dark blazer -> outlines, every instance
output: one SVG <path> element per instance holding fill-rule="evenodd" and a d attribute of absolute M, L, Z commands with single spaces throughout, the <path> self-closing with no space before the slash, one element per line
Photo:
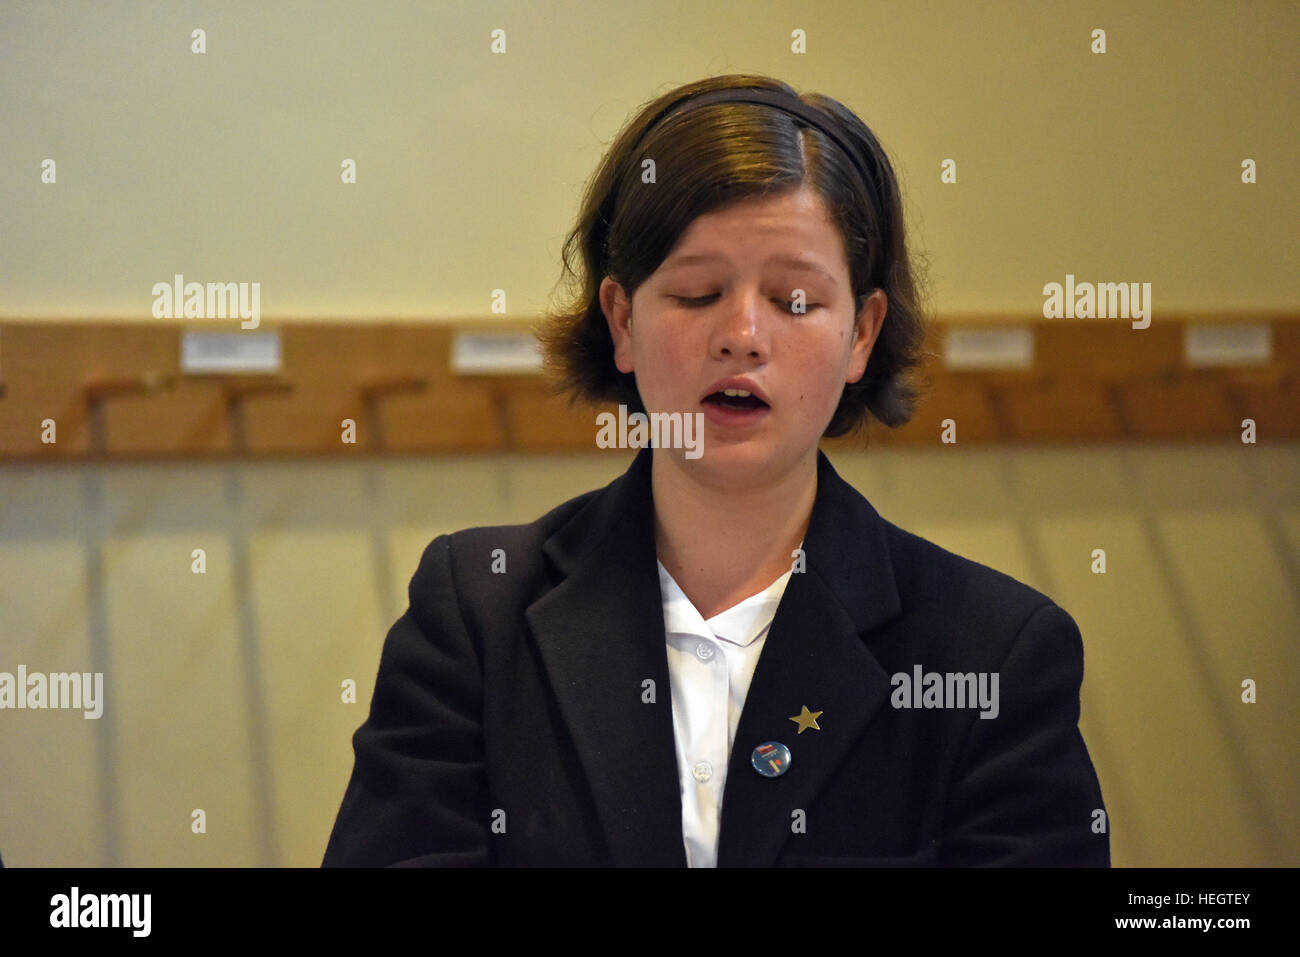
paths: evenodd
<path fill-rule="evenodd" d="M 807 570 L 791 575 L 753 676 L 730 757 L 721 812 L 718 866 L 1109 865 L 1109 848 L 1099 784 L 1077 725 L 1083 664 L 1081 635 L 1071 617 L 1044 595 L 997 571 L 957 556 L 882 519 L 819 451 L 817 495 L 803 545 Z M 438 537 L 428 545 L 409 587 L 409 607 L 386 636 L 368 719 L 354 735 L 355 765 L 324 858 L 324 865 L 685 865 L 665 635 L 653 532 L 649 449 L 641 450 L 626 473 L 605 487 L 567 501 L 529 525 L 474 528 Z M 998 717 L 981 719 L 979 708 L 895 708 L 892 674 L 912 675 L 917 664 L 926 672 L 999 673 Z M 786 774 L 763 778 L 750 766 L 753 747 L 775 739 L 793 754 Z M 804 707 L 822 712 L 817 729 L 800 732 L 790 719 Z"/>

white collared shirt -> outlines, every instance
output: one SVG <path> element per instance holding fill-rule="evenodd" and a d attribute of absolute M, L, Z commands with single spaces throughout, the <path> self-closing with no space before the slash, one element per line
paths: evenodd
<path fill-rule="evenodd" d="M 677 761 L 680 776 L 683 832 L 687 861 L 689 867 L 716 867 L 721 805 L 731 750 L 746 695 L 774 615 L 792 573 L 787 572 L 766 588 L 705 621 L 661 562 L 659 566 Z"/>

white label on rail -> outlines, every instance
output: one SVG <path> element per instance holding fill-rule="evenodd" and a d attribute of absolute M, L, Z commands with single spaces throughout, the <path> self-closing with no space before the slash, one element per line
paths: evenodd
<path fill-rule="evenodd" d="M 1265 323 L 1189 325 L 1184 330 L 1184 357 L 1187 364 L 1194 367 L 1233 365 L 1261 365 L 1270 362 L 1273 356 L 1271 326 Z"/>
<path fill-rule="evenodd" d="M 199 373 L 279 373 L 282 367 L 282 344 L 279 332 L 237 332 L 183 331 L 181 347 L 181 371 L 188 374 Z"/>
<path fill-rule="evenodd" d="M 542 356 L 538 340 L 531 334 L 524 332 L 503 332 L 493 333 L 457 332 L 454 337 L 451 361 L 453 371 L 462 374 L 538 373 L 542 371 Z"/>
<path fill-rule="evenodd" d="M 1032 367 L 1034 359 L 1034 335 L 1031 326 L 1022 327 L 966 329 L 950 327 L 945 337 L 943 359 L 946 368 L 961 370 L 1024 369 Z"/>

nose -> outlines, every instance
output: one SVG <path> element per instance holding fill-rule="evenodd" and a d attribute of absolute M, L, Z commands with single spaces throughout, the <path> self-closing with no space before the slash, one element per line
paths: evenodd
<path fill-rule="evenodd" d="M 769 320 L 762 314 L 763 306 L 761 294 L 754 290 L 739 292 L 732 297 L 729 306 L 717 311 L 717 323 L 711 336 L 710 351 L 715 358 L 729 358 L 743 356 L 761 364 L 767 361 L 770 348 L 770 335 L 767 324 Z"/>

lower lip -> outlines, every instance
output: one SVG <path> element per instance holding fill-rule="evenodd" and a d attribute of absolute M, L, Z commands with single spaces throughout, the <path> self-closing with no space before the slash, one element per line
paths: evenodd
<path fill-rule="evenodd" d="M 730 427 L 742 426 L 755 424 L 770 412 L 770 407 L 762 406 L 752 409 L 738 409 L 730 408 L 711 402 L 702 402 L 706 419 L 716 425 Z"/>

